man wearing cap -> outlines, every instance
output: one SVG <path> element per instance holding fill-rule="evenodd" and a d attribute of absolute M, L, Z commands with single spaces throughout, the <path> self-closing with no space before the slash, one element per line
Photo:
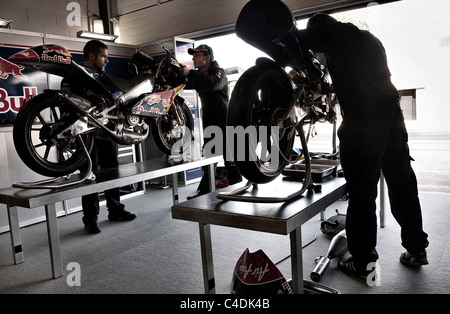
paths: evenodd
<path fill-rule="evenodd" d="M 217 126 L 221 128 L 225 139 L 226 119 L 228 107 L 229 93 L 228 81 L 224 69 L 219 66 L 218 62 L 214 60 L 214 56 L 212 48 L 207 45 L 201 45 L 194 49 L 189 49 L 188 53 L 193 56 L 194 67 L 197 70 L 190 70 L 186 67 L 180 68 L 180 74 L 188 78 L 188 82 L 185 89 L 195 89 L 198 93 L 202 104 L 203 124 L 204 129 L 210 126 Z M 229 161 L 225 161 L 225 166 L 228 173 L 229 184 L 233 184 L 242 180 L 240 175 L 235 167 Z M 209 192 L 208 183 L 204 175 L 193 198 Z M 224 150 L 226 145 L 224 139 Z M 205 139 L 205 144 L 206 142 L 210 139 Z"/>
<path fill-rule="evenodd" d="M 348 247 L 351 257 L 341 259 L 337 266 L 346 273 L 364 278 L 371 274 L 373 263 L 379 258 L 375 248 L 377 231 L 376 212 L 377 184 L 382 170 L 387 183 L 392 214 L 401 227 L 402 246 L 408 251 L 400 255 L 400 262 L 407 266 L 419 266 L 428 264 L 426 250 L 428 245 L 427 234 L 423 231 L 421 209 L 418 194 L 416 177 L 410 163 L 408 136 L 399 102 L 399 93 L 392 83 L 384 47 L 378 39 L 367 31 L 363 31 L 350 23 L 341 23 L 327 14 L 318 14 L 309 19 L 306 30 L 297 30 L 296 34 L 303 51 L 303 55 L 307 56 L 309 50 L 326 55 L 327 64 L 340 105 L 343 121 L 339 129 L 341 163 L 347 183 L 349 195 L 349 203 L 347 211 L 346 228 Z"/>

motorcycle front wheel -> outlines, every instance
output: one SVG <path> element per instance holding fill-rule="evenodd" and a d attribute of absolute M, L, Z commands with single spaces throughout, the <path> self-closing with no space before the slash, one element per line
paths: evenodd
<path fill-rule="evenodd" d="M 152 134 L 155 143 L 162 153 L 168 155 L 178 155 L 179 151 L 178 151 L 182 143 L 183 151 L 187 150 L 190 146 L 194 132 L 194 118 L 192 113 L 187 104 L 183 101 L 183 120 L 181 125 L 175 122 L 173 117 L 173 113 L 169 112 L 169 114 L 161 118 L 151 126 Z M 178 104 L 174 104 L 173 106 L 178 106 Z M 180 139 L 181 135 L 183 139 Z M 176 149 L 176 152 L 172 151 Z"/>
<path fill-rule="evenodd" d="M 294 124 L 291 118 L 291 113 L 293 101 L 293 89 L 289 78 L 282 68 L 273 63 L 265 63 L 256 65 L 245 72 L 235 85 L 230 101 L 227 119 L 227 127 L 234 127 L 234 138 L 228 137 L 227 142 L 229 151 L 240 173 L 248 180 L 253 183 L 260 184 L 267 183 L 277 178 L 287 164 L 287 158 L 291 156 L 295 138 Z M 244 134 L 239 133 L 245 130 Z"/>
<path fill-rule="evenodd" d="M 22 161 L 32 170 L 41 175 L 51 177 L 58 177 L 68 175 L 82 168 L 86 164 L 87 159 L 81 142 L 75 139 L 58 138 L 58 134 L 79 119 L 80 115 L 61 100 L 56 95 L 43 93 L 26 102 L 17 115 L 14 123 L 13 132 L 13 138 L 15 147 L 18 154 Z M 83 135 L 83 141 L 88 151 L 92 149 L 94 135 L 90 133 Z"/>

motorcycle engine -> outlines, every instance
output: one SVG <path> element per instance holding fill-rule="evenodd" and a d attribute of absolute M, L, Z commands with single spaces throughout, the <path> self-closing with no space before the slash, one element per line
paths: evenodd
<path fill-rule="evenodd" d="M 139 124 L 141 119 L 140 116 L 129 113 L 127 116 L 127 123 L 131 126 L 135 126 Z"/>

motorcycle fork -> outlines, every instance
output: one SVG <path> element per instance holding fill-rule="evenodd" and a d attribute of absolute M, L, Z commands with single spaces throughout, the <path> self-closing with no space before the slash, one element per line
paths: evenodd
<path fill-rule="evenodd" d="M 173 110 L 173 116 L 179 126 L 183 125 L 184 115 L 184 114 L 181 109 L 175 101 L 174 101 L 171 106 Z"/>

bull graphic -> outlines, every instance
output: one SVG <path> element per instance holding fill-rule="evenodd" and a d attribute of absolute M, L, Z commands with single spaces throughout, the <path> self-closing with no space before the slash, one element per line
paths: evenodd
<path fill-rule="evenodd" d="M 60 46 L 56 45 L 52 45 L 50 46 L 43 46 L 43 47 L 45 50 L 41 53 L 46 54 L 54 52 L 56 52 L 55 53 L 63 55 L 67 57 L 71 57 L 72 56 L 70 52 L 64 48 Z"/>
<path fill-rule="evenodd" d="M 8 79 L 9 75 L 13 75 L 16 78 L 25 80 L 29 79 L 21 71 L 25 68 L 22 66 L 20 66 L 0 57 L 0 78 L 5 80 Z"/>

